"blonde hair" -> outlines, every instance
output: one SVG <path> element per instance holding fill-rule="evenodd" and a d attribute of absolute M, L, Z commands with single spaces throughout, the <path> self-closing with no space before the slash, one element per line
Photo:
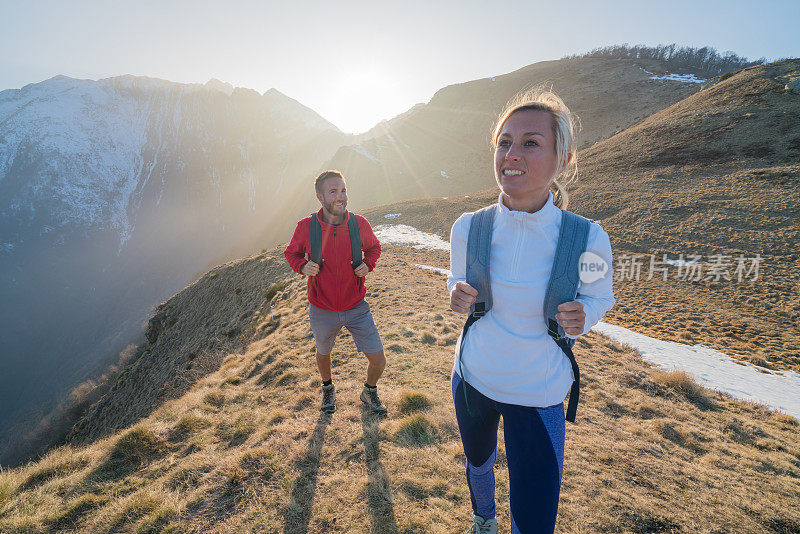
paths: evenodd
<path fill-rule="evenodd" d="M 494 150 L 497 146 L 497 141 L 503 125 L 512 114 L 521 111 L 531 110 L 548 112 L 552 119 L 552 129 L 555 140 L 555 150 L 559 166 L 563 165 L 563 169 L 551 178 L 550 187 L 554 194 L 554 204 L 563 209 L 567 208 L 569 201 L 567 187 L 577 179 L 577 155 L 575 139 L 575 131 L 581 127 L 578 118 L 573 115 L 561 99 L 552 91 L 552 87 L 541 85 L 517 93 L 506 105 L 504 109 L 500 114 L 493 130 L 491 145 Z"/>

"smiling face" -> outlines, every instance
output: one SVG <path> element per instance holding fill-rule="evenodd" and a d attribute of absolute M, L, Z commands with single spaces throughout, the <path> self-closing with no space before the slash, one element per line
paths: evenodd
<path fill-rule="evenodd" d="M 533 110 L 521 110 L 510 115 L 503 124 L 496 139 L 495 156 L 495 173 L 497 182 L 503 193 L 503 201 L 509 209 L 533 212 L 538 210 L 546 203 L 551 180 L 559 170 L 555 146 L 555 139 L 551 114 L 545 111 Z"/>
<path fill-rule="evenodd" d="M 323 208 L 323 214 L 328 222 L 335 224 L 340 223 L 345 214 L 347 205 L 347 195 L 345 182 L 340 176 L 332 176 L 325 179 L 321 184 L 321 191 L 316 194 Z"/>

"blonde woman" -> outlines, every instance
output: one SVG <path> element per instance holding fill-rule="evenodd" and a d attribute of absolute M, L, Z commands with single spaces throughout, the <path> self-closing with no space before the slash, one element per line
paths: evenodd
<path fill-rule="evenodd" d="M 484 314 L 472 314 L 458 343 L 452 379 L 453 398 L 466 459 L 466 472 L 473 512 L 473 524 L 468 532 L 496 532 L 493 466 L 497 455 L 497 434 L 499 419 L 503 416 L 505 445 L 510 484 L 511 531 L 515 533 L 554 532 L 563 466 L 565 424 L 564 399 L 579 371 L 562 347 L 589 330 L 615 304 L 612 287 L 612 255 L 608 234 L 597 224 L 584 221 L 585 250 L 598 256 L 606 265 L 605 277 L 577 282 L 577 296 L 560 303 L 549 330 L 546 321 L 545 303 L 562 225 L 567 216 L 561 212 L 568 204 L 567 184 L 577 176 L 573 118 L 561 99 L 549 91 L 528 92 L 517 96 L 500 115 L 492 137 L 495 177 L 501 191 L 497 204 L 486 210 L 493 223 L 488 239 L 488 283 L 491 306 Z M 452 311 L 468 315 L 479 291 L 467 282 L 467 244 L 474 213 L 465 213 L 454 223 L 451 234 L 451 276 L 447 279 Z"/>

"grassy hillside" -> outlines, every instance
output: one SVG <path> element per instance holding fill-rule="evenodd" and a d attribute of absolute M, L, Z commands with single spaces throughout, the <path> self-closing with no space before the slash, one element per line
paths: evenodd
<path fill-rule="evenodd" d="M 41 460 L 0 474 L 0 532 L 453 532 L 462 529 L 470 517 L 469 496 L 463 476 L 463 457 L 449 393 L 453 346 L 463 319 L 448 310 L 444 276 L 414 266 L 419 263 L 447 267 L 447 254 L 389 245 L 368 282 L 368 297 L 383 337 L 389 362 L 381 388 L 390 416 L 382 421 L 360 410 L 358 397 L 366 365 L 347 334 L 341 335 L 334 353 L 334 375 L 338 391 L 338 410 L 332 417 L 319 415 L 319 382 L 313 362 L 314 345 L 307 322 L 304 281 L 298 276 L 271 278 L 268 290 L 249 297 L 235 289 L 260 285 L 265 274 L 252 266 L 273 261 L 268 253 L 225 266 L 241 282 L 220 288 L 209 274 L 163 305 L 174 313 L 159 336 L 160 343 L 174 348 L 160 353 L 162 359 L 179 362 L 187 339 L 200 339 L 209 332 L 193 318 L 213 294 L 215 304 L 244 314 L 258 307 L 242 349 L 220 355 L 221 366 L 135 423 L 87 444 L 60 447 Z M 681 374 L 657 372 L 627 349 L 592 332 L 577 344 L 584 385 L 577 425 L 569 425 L 558 532 L 755 532 L 793 532 L 800 529 L 800 427 L 795 419 L 701 389 Z M 508 482 L 501 438 L 498 468 L 499 521 L 508 526 Z M 131 369 L 127 381 L 149 376 L 158 384 L 161 378 L 140 366 Z M 198 308 L 175 306 L 191 296 Z M 136 403 L 117 402 L 117 411 Z"/>
<path fill-rule="evenodd" d="M 448 310 L 444 277 L 414 265 L 448 266 L 447 254 L 388 244 L 377 270 L 368 276 L 369 297 L 390 361 L 381 388 L 390 416 L 381 421 L 361 411 L 358 398 L 366 364 L 347 335 L 342 333 L 333 357 L 339 409 L 332 417 L 319 415 L 319 382 L 313 361 L 314 345 L 306 318 L 304 281 L 288 271 L 277 249 L 216 268 L 159 307 L 149 325 L 147 338 L 104 397 L 90 409 L 72 432 L 72 444 L 55 449 L 39 461 L 0 473 L 0 532 L 453 532 L 463 529 L 471 515 L 461 448 L 448 389 L 453 347 L 463 320 Z M 579 154 L 581 176 L 570 209 L 600 221 L 611 237 L 615 256 L 659 254 L 743 255 L 763 257 L 759 280 L 743 282 L 674 279 L 643 279 L 615 281 L 618 303 L 606 319 L 662 339 L 705 344 L 762 365 L 800 370 L 798 212 L 800 97 L 783 92 L 784 83 L 800 75 L 800 60 L 788 60 L 733 73 Z M 583 395 L 577 425 L 569 425 L 558 532 L 800 532 L 800 424 L 793 418 L 698 387 L 686 374 L 657 372 L 628 349 L 593 332 L 578 341 L 576 353 L 582 365 Z M 382 215 L 402 213 L 391 221 L 445 236 L 458 214 L 496 201 L 496 190 L 396 203 L 366 211 L 373 225 L 389 222 Z M 498 470 L 499 521 L 508 526 L 508 482 L 501 438 Z"/>
<path fill-rule="evenodd" d="M 738 71 L 628 129 L 579 152 L 579 180 L 571 193 L 570 210 L 599 221 L 611 237 L 616 269 L 624 256 L 640 255 L 641 278 L 615 281 L 618 305 L 609 313 L 608 320 L 660 338 L 692 344 L 701 343 L 765 367 L 800 371 L 800 119 L 800 96 L 784 92 L 786 82 L 800 76 L 800 60 L 788 60 Z M 497 188 L 466 196 L 396 203 L 365 212 L 379 218 L 386 213 L 403 213 L 394 221 L 448 237 L 452 222 L 459 214 L 497 201 Z M 679 280 L 677 267 L 670 267 L 666 282 L 658 272 L 648 281 L 651 254 L 660 262 L 664 253 L 672 260 L 699 254 L 704 263 L 700 280 Z M 748 269 L 756 255 L 762 257 L 757 281 L 745 276 L 740 283 L 734 275 L 736 257 L 744 255 Z M 714 253 L 727 257 L 730 280 L 705 280 Z M 491 155 L 484 155 L 488 167 Z"/>
<path fill-rule="evenodd" d="M 619 284 L 623 304 L 615 309 L 612 318 L 642 330 L 663 336 L 680 331 L 683 341 L 701 342 L 755 361 L 800 372 L 800 159 L 800 96 L 783 91 L 786 83 L 800 75 L 800 59 L 747 68 L 648 118 L 639 124 L 582 152 L 584 179 L 576 189 L 574 208 L 580 213 L 599 220 L 612 237 L 615 254 L 669 254 L 674 260 L 680 254 L 700 254 L 707 263 L 713 254 L 762 258 L 757 281 L 714 280 Z"/>
<path fill-rule="evenodd" d="M 665 63 L 654 60 L 623 60 L 599 58 L 584 58 L 540 62 L 504 75 L 452 85 L 439 90 L 427 104 L 416 106 L 403 115 L 377 126 L 370 132 L 375 138 L 363 140 L 357 145 L 343 146 L 326 165 L 343 171 L 348 178 L 354 206 L 373 206 L 410 198 L 436 197 L 485 189 L 494 183 L 489 155 L 490 130 L 499 111 L 514 94 L 528 87 L 546 82 L 551 83 L 556 91 L 581 119 L 583 128 L 577 140 L 581 148 L 607 138 L 697 91 L 697 84 L 652 79 L 648 71 L 658 74 L 665 73 Z"/>

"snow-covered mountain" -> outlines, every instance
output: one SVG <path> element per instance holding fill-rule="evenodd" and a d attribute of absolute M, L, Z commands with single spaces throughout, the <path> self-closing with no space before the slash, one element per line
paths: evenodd
<path fill-rule="evenodd" d="M 273 89 L 261 94 L 213 79 L 205 84 L 182 84 L 142 77 L 124 76 L 95 81 L 58 77 L 19 89 L 0 92 L 0 450 L 8 423 L 21 420 L 20 409 L 36 406 L 41 411 L 89 374 L 102 369 L 139 333 L 151 307 L 190 283 L 211 266 L 288 240 L 297 218 L 318 207 L 310 181 L 321 168 L 339 168 L 348 178 L 351 208 L 356 210 L 396 200 L 472 193 L 494 184 L 487 154 L 491 124 L 503 102 L 522 88 L 549 80 L 586 124 L 579 140 L 582 148 L 607 137 L 699 90 L 698 84 L 650 78 L 667 72 L 661 62 L 587 58 L 538 63 L 508 74 L 442 88 L 433 98 L 359 136 L 347 136 L 310 109 Z M 239 287 L 219 298 L 239 299 Z"/>
<path fill-rule="evenodd" d="M 282 236 L 303 202 L 293 198 L 298 185 L 308 186 L 311 177 L 348 137 L 307 107 L 272 88 L 264 94 L 212 80 L 205 84 L 180 84 L 151 78 L 124 76 L 92 81 L 58 76 L 43 82 L 0 92 L 0 303 L 0 392 L 0 428 L 8 414 L 82 378 L 137 334 L 151 305 L 187 284 L 201 268 L 272 244 L 257 241 Z"/>
<path fill-rule="evenodd" d="M 148 200 L 158 206 L 169 187 L 167 176 L 185 175 L 195 189 L 207 186 L 219 191 L 218 201 L 231 189 L 245 187 L 248 212 L 267 207 L 257 196 L 261 183 L 284 176 L 291 147 L 288 138 L 309 139 L 326 130 L 338 130 L 314 112 L 272 88 L 262 96 L 251 90 L 235 89 L 214 79 L 205 85 L 173 83 L 155 79 L 127 76 L 94 81 L 58 76 L 47 81 L 0 93 L 0 240 L 7 251 L 22 244 L 24 235 L 35 226 L 41 234 L 57 232 L 66 227 L 115 229 L 120 235 L 120 248 L 131 237 L 137 217 Z M 227 162 L 234 175 L 220 175 L 219 162 Z"/>

